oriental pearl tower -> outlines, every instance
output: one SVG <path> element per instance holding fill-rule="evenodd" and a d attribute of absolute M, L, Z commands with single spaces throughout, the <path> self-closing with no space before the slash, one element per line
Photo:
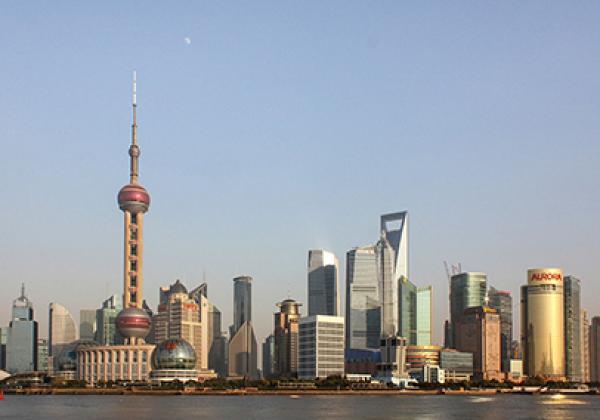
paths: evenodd
<path fill-rule="evenodd" d="M 137 131 L 136 112 L 137 108 L 136 93 L 136 75 L 134 71 L 133 80 L 133 98 L 132 102 L 133 116 L 131 144 L 129 148 L 130 164 L 130 179 L 128 184 L 121 188 L 118 194 L 118 200 L 119 208 L 124 212 L 124 292 L 123 309 L 119 314 L 116 320 L 117 328 L 125 340 L 125 344 L 133 345 L 144 343 L 144 339 L 150 331 L 151 321 L 149 316 L 142 308 L 143 298 L 142 294 L 143 278 L 143 226 L 144 214 L 149 210 L 150 198 L 148 191 L 138 182 L 139 172 L 139 163 L 140 149 L 137 143 Z"/>

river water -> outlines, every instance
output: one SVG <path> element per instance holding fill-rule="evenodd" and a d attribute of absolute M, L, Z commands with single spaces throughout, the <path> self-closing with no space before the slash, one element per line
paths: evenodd
<path fill-rule="evenodd" d="M 468 419 L 474 418 L 495 419 L 600 419 L 600 396 L 571 396 L 560 398 L 536 395 L 450 396 L 433 395 L 421 396 L 301 396 L 295 399 L 285 396 L 80 396 L 20 396 L 6 395 L 4 401 L 0 401 L 0 418 L 25 420 L 34 419 L 130 419 L 145 418 L 158 419 L 197 418 L 234 419 L 284 419 L 288 420 L 333 419 Z"/>

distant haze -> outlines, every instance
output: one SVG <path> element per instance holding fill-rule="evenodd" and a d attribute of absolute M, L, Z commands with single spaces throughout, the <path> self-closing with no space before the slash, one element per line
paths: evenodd
<path fill-rule="evenodd" d="M 377 241 L 380 214 L 408 209 L 410 216 L 410 278 L 417 286 L 434 286 L 434 340 L 441 343 L 449 289 L 442 261 L 461 262 L 464 270 L 487 272 L 490 285 L 513 292 L 515 337 L 518 333 L 518 287 L 526 282 L 528 267 L 558 267 L 582 280 L 583 307 L 600 316 L 597 263 L 600 252 L 600 31 L 598 2 L 271 2 L 155 3 L 111 2 L 93 5 L 74 2 L 4 2 L 0 16 L 1 75 L 0 80 L 0 326 L 8 324 L 11 304 L 24 281 L 46 337 L 48 303 L 55 300 L 69 309 L 78 320 L 80 308 L 97 308 L 108 295 L 122 292 L 122 215 L 116 203 L 117 190 L 127 182 L 131 115 L 131 72 L 137 70 L 141 183 L 148 188 L 153 200 L 145 220 L 145 295 L 155 310 L 159 287 L 180 279 L 190 289 L 207 279 L 210 299 L 222 310 L 224 331 L 232 320 L 233 277 L 244 273 L 253 276 L 254 321 L 259 342 L 272 330 L 275 303 L 289 296 L 307 305 L 306 253 L 313 247 L 335 251 L 342 269 L 340 288 L 345 289 L 345 251 Z"/>

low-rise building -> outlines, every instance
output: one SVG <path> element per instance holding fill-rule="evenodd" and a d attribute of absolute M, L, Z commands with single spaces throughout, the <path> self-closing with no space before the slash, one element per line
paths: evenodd
<path fill-rule="evenodd" d="M 473 354 L 468 352 L 462 352 L 452 349 L 445 349 L 440 352 L 440 366 L 445 372 L 445 378 L 446 382 L 451 382 L 470 381 L 473 375 Z"/>

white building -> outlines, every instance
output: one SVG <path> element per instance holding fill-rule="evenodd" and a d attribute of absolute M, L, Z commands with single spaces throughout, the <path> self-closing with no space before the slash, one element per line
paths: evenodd
<path fill-rule="evenodd" d="M 423 382 L 428 383 L 437 383 L 441 384 L 445 383 L 445 373 L 444 369 L 440 368 L 440 366 L 434 365 L 424 365 L 423 368 Z"/>
<path fill-rule="evenodd" d="M 298 373 L 298 377 L 302 379 L 324 378 L 334 375 L 344 375 L 344 318 L 337 316 L 315 315 L 299 319 L 299 351 L 298 360 L 299 364 Z"/>

